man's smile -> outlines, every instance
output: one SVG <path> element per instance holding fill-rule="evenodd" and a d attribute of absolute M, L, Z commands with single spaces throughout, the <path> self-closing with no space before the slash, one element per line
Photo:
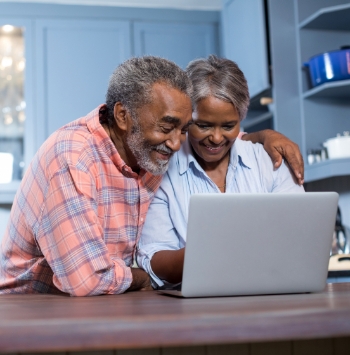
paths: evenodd
<path fill-rule="evenodd" d="M 168 153 L 163 151 L 157 150 L 156 151 L 158 159 L 165 160 L 169 160 L 173 154 L 174 153 Z"/>

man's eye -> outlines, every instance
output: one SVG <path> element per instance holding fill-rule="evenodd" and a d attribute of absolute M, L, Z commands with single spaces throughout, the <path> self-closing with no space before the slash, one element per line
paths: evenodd
<path fill-rule="evenodd" d="M 173 127 L 161 126 L 161 129 L 163 133 L 170 133 L 172 131 Z"/>
<path fill-rule="evenodd" d="M 185 134 L 189 131 L 189 127 L 194 123 L 191 121 L 189 122 L 184 126 L 183 126 L 181 130 L 181 134 Z"/>

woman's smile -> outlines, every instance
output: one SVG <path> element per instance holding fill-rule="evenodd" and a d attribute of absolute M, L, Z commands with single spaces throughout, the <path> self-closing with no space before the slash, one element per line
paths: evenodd
<path fill-rule="evenodd" d="M 221 153 L 224 149 L 226 144 L 226 142 L 223 143 L 219 145 L 214 146 L 203 143 L 202 144 L 205 148 L 206 149 L 207 149 L 209 154 L 217 154 Z"/>

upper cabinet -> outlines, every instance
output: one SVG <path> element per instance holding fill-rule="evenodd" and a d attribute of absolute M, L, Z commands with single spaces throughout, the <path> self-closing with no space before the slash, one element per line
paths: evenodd
<path fill-rule="evenodd" d="M 224 56 L 236 62 L 244 73 L 248 81 L 250 96 L 253 97 L 262 92 L 270 86 L 268 70 L 268 60 L 264 0 L 223 0 L 223 6 L 222 13 Z"/>
<path fill-rule="evenodd" d="M 186 68 L 187 64 L 193 59 L 207 57 L 208 55 L 218 53 L 218 27 L 216 23 L 202 24 L 189 23 L 149 22 L 138 22 L 134 23 L 134 33 L 135 55 L 140 56 L 149 54 L 164 57 L 175 62 L 183 68 Z"/>
<path fill-rule="evenodd" d="M 260 104 L 261 98 L 266 97 L 271 98 L 271 85 L 269 71 L 269 48 L 268 35 L 267 12 L 265 0 L 223 0 L 222 19 L 222 32 L 223 56 L 236 62 L 244 73 L 248 83 L 251 102 L 247 117 L 241 124 L 242 128 L 246 131 L 256 130 L 273 127 L 273 105 L 264 106 Z"/>
<path fill-rule="evenodd" d="M 105 95 L 110 75 L 117 66 L 131 56 L 130 25 L 128 21 L 88 20 L 77 19 L 73 20 L 58 20 L 50 19 L 36 21 L 36 34 L 37 64 L 40 69 L 37 74 L 37 86 L 38 94 L 36 100 L 38 119 L 45 124 L 38 127 L 38 139 L 36 143 L 37 149 L 48 136 L 63 125 L 88 113 L 100 104 L 105 102 Z"/>

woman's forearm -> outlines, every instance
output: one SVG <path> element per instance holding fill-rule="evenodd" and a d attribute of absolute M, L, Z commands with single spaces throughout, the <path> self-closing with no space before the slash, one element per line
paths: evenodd
<path fill-rule="evenodd" d="M 176 284 L 182 281 L 183 266 L 184 260 L 184 252 L 185 248 L 177 250 L 163 250 L 158 252 L 154 254 L 151 260 L 151 266 L 154 273 L 161 279 L 165 280 L 170 283 Z"/>

